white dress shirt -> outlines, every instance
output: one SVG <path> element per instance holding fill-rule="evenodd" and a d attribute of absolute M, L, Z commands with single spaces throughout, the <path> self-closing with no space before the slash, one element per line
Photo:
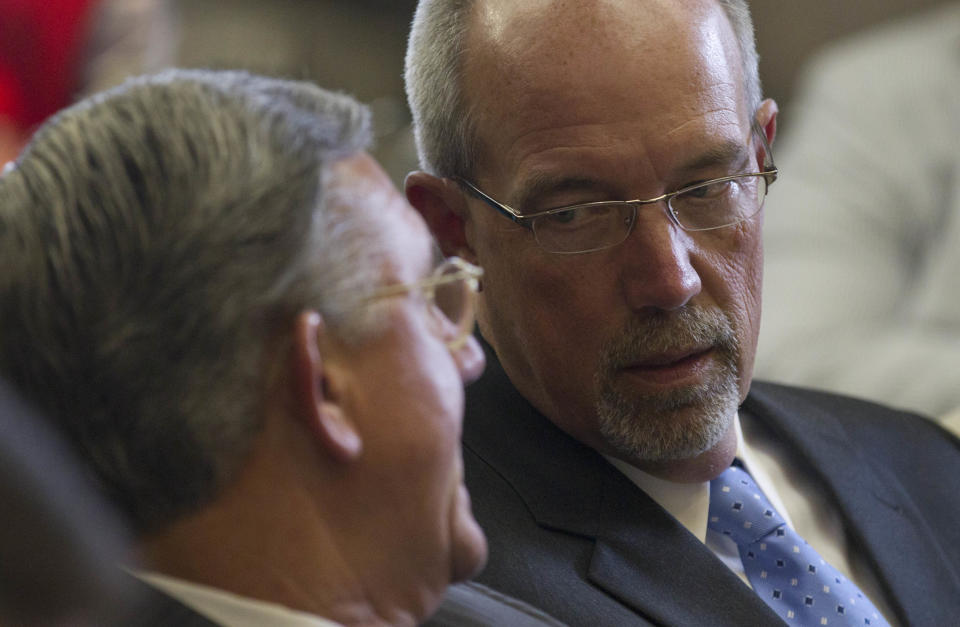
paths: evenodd
<path fill-rule="evenodd" d="M 735 421 L 738 446 L 737 456 L 774 507 L 791 527 L 813 547 L 823 558 L 862 590 L 892 625 L 898 624 L 888 618 L 893 615 L 880 591 L 879 583 L 863 557 L 850 553 L 842 519 L 830 503 L 823 491 L 792 458 L 787 448 L 770 436 L 757 421 L 743 420 L 738 416 Z M 669 513 L 708 548 L 749 586 L 736 544 L 728 537 L 708 529 L 708 516 L 710 500 L 710 483 L 675 483 L 652 476 L 621 460 L 608 457 L 609 461 Z"/>
<path fill-rule="evenodd" d="M 954 409 L 954 410 L 942 417 L 941 421 L 944 426 L 955 434 L 960 438 L 960 406 Z"/>
<path fill-rule="evenodd" d="M 152 572 L 135 572 L 137 577 L 179 601 L 214 622 L 225 627 L 262 627 L 266 625 L 273 627 L 342 627 L 340 624 L 315 615 L 293 610 L 280 605 L 252 599 L 207 586 Z"/>

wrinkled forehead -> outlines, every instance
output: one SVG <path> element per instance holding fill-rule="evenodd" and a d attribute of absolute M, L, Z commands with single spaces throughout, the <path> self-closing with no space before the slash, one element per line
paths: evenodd
<path fill-rule="evenodd" d="M 617 117 L 648 120 L 651 127 L 662 127 L 677 110 L 689 110 L 692 114 L 734 107 L 733 115 L 747 121 L 740 56 L 733 31 L 722 8 L 713 0 L 535 0 L 518 3 L 506 0 L 482 0 L 477 3 L 468 38 L 464 89 L 482 137 L 515 131 L 518 136 L 545 128 L 608 123 Z M 511 123 L 508 129 L 501 125 L 505 119 Z"/>
<path fill-rule="evenodd" d="M 432 239 L 422 218 L 408 203 L 376 161 L 368 153 L 360 153 L 330 165 L 327 194 L 333 210 L 353 214 L 352 226 L 347 228 L 361 229 L 363 238 L 383 264 L 385 283 L 417 280 L 430 270 L 433 259 Z"/>
<path fill-rule="evenodd" d="M 722 8 L 715 0 L 524 0 L 480 0 L 475 3 L 468 37 L 467 72 L 493 67 L 507 82 L 520 81 L 516 86 L 528 86 L 523 82 L 549 79 L 560 87 L 576 86 L 584 79 L 597 78 L 597 70 L 613 68 L 619 71 L 638 69 L 658 75 L 678 59 L 697 53 L 708 55 L 738 54 L 730 25 Z M 727 42 L 731 50 L 723 50 Z"/>

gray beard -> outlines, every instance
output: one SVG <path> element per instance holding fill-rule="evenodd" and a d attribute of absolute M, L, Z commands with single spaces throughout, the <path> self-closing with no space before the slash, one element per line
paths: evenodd
<path fill-rule="evenodd" d="M 712 448 L 727 431 L 739 405 L 738 368 L 740 345 L 732 323 L 721 310 L 690 305 L 674 312 L 660 312 L 643 319 L 635 319 L 622 335 L 602 345 L 596 381 L 598 392 L 597 412 L 600 432 L 610 445 L 626 457 L 646 461 L 662 461 L 692 458 Z M 703 383 L 654 394 L 637 393 L 615 379 L 621 369 L 651 354 L 702 344 L 712 344 L 718 367 Z"/>

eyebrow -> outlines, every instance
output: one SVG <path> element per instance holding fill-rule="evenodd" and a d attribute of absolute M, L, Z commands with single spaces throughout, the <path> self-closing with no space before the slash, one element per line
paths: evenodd
<path fill-rule="evenodd" d="M 678 168 L 678 172 L 694 172 L 718 165 L 741 164 L 749 161 L 750 153 L 748 145 L 735 140 L 727 140 L 711 146 L 692 159 L 684 163 Z"/>
<path fill-rule="evenodd" d="M 535 172 L 521 185 L 521 190 L 513 201 L 512 207 L 521 211 L 542 196 L 570 191 L 603 193 L 612 197 L 616 195 L 611 184 L 601 180 L 584 176 L 566 176 L 543 172 Z M 748 146 L 736 140 L 727 140 L 711 146 L 677 168 L 677 172 L 686 175 L 720 165 L 740 165 L 749 161 L 750 151 Z M 549 209 L 554 207 L 543 207 L 542 209 Z"/>
<path fill-rule="evenodd" d="M 521 211 L 538 198 L 547 194 L 555 194 L 568 191 L 589 192 L 598 192 L 612 195 L 610 185 L 600 180 L 584 176 L 560 176 L 549 173 L 536 172 L 524 183 L 515 201 L 514 208 Z M 549 209 L 554 207 L 544 207 L 543 209 Z"/>

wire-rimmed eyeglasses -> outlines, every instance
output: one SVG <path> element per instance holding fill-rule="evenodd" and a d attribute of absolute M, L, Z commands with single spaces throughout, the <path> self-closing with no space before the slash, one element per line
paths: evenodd
<path fill-rule="evenodd" d="M 736 225 L 755 216 L 762 209 L 768 187 L 776 180 L 778 173 L 762 130 L 755 129 L 764 145 L 765 155 L 763 171 L 738 174 L 707 180 L 649 199 L 589 202 L 553 208 L 525 214 L 496 200 L 465 179 L 458 177 L 453 178 L 474 195 L 515 223 L 531 230 L 539 246 L 548 252 L 564 254 L 587 253 L 609 248 L 626 240 L 635 225 L 638 206 L 665 201 L 666 212 L 673 223 L 686 231 L 705 231 Z"/>
<path fill-rule="evenodd" d="M 427 277 L 416 282 L 386 286 L 376 290 L 368 297 L 369 301 L 405 294 L 415 291 L 421 292 L 426 303 L 436 332 L 450 350 L 454 351 L 463 346 L 473 329 L 475 306 L 475 295 L 479 288 L 479 279 L 483 273 L 483 269 L 458 257 L 454 256 L 446 259 Z"/>

